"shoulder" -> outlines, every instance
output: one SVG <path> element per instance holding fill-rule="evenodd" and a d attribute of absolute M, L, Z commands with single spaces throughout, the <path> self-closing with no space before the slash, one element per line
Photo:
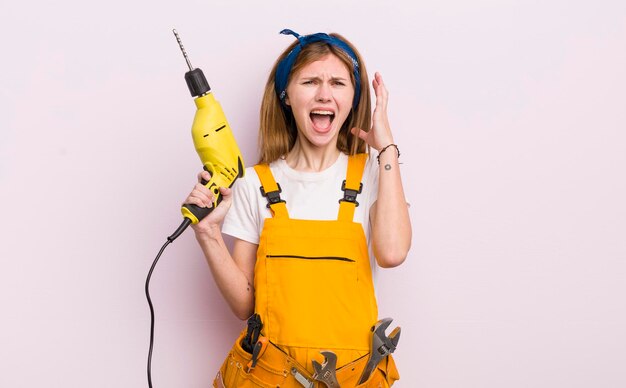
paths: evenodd
<path fill-rule="evenodd" d="M 259 178 L 253 166 L 245 169 L 244 175 L 236 180 L 231 188 L 233 191 L 233 206 L 239 208 L 245 207 L 249 209 L 252 213 L 256 212 L 256 208 L 258 207 L 257 200 L 258 202 L 257 194 L 260 194 L 260 186 L 261 186 Z"/>
<path fill-rule="evenodd" d="M 232 187 L 233 193 L 233 197 L 232 204 L 224 220 L 222 228 L 222 232 L 242 240 L 257 244 L 260 233 L 262 221 L 261 213 L 263 209 L 262 204 L 259 200 L 260 196 L 260 183 L 257 175 L 253 167 L 245 168 L 244 175 L 236 180 Z"/>
<path fill-rule="evenodd" d="M 243 189 L 248 190 L 255 187 L 259 188 L 260 182 L 258 175 L 253 167 L 246 167 L 245 170 L 244 175 L 236 180 L 232 188 L 239 188 L 239 190 Z"/>

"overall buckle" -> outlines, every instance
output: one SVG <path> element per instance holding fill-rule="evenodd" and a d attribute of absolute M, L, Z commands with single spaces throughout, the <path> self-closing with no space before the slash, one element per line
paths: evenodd
<path fill-rule="evenodd" d="M 271 205 L 279 203 L 286 203 L 286 201 L 285 201 L 280 198 L 280 194 L 282 190 L 279 183 L 277 183 L 278 190 L 267 192 L 266 193 L 263 186 L 260 187 L 260 190 L 263 197 L 266 197 L 268 201 L 267 208 L 270 208 L 270 204 Z"/>
<path fill-rule="evenodd" d="M 357 190 L 349 189 L 345 187 L 346 185 L 346 180 L 343 180 L 341 190 L 344 191 L 344 197 L 338 201 L 340 203 L 344 201 L 347 202 L 354 203 L 357 208 L 359 204 L 356 200 L 357 195 L 361 193 L 363 186 L 361 182 L 359 185 L 359 189 Z"/>

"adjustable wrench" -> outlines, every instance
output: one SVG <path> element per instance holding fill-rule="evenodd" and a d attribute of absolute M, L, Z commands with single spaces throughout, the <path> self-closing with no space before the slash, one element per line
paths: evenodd
<path fill-rule="evenodd" d="M 359 380 L 358 384 L 365 383 L 382 359 L 395 351 L 399 340 L 401 328 L 397 327 L 390 333 L 389 337 L 386 336 L 385 331 L 392 321 L 392 318 L 385 318 L 379 321 L 370 329 L 373 333 L 370 357 L 365 367 Z"/>
<path fill-rule="evenodd" d="M 314 380 L 319 381 L 325 384 L 329 388 L 338 388 L 340 387 L 336 378 L 336 364 L 337 358 L 336 354 L 330 351 L 323 351 L 319 352 L 325 357 L 323 364 L 319 364 L 316 360 L 313 360 L 312 363 L 315 372 L 312 376 Z"/>

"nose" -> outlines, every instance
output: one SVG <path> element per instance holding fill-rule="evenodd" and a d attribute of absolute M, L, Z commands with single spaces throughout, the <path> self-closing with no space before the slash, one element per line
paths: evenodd
<path fill-rule="evenodd" d="M 329 84 L 325 82 L 321 82 L 316 92 L 316 100 L 319 102 L 328 102 L 332 100 L 332 92 L 331 88 Z"/>

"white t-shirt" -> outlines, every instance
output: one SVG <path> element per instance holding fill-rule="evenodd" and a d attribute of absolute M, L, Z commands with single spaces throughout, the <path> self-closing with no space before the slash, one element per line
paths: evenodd
<path fill-rule="evenodd" d="M 291 169 L 283 158 L 270 164 L 270 169 L 276 181 L 281 186 L 282 192 L 279 197 L 285 200 L 290 219 L 323 220 L 336 220 L 339 212 L 339 199 L 343 198 L 342 183 L 346 178 L 348 159 L 347 155 L 340 153 L 336 162 L 322 172 L 302 172 Z M 259 178 L 253 168 L 249 167 L 245 172 L 245 176 L 237 180 L 233 186 L 233 203 L 223 222 L 222 232 L 239 239 L 258 244 L 265 218 L 272 217 L 267 205 L 267 199 L 261 195 Z M 356 207 L 353 220 L 362 224 L 367 239 L 371 266 L 374 273 L 377 266 L 371 250 L 369 210 L 378 197 L 378 166 L 374 157 L 371 155 L 367 160 L 361 182 L 363 186 L 362 193 L 357 196 L 358 207 Z"/>

